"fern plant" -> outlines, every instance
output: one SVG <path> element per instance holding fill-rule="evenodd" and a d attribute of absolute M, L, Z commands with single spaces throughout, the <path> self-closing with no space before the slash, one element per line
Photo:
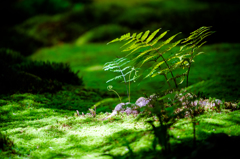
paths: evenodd
<path fill-rule="evenodd" d="M 181 39 L 173 43 L 169 43 L 177 36 L 181 33 L 177 33 L 166 40 L 161 42 L 160 41 L 167 33 L 169 31 L 166 31 L 157 36 L 157 33 L 161 30 L 159 29 L 150 34 L 150 31 L 142 32 L 138 34 L 136 33 L 132 34 L 128 33 L 124 35 L 109 42 L 108 44 L 115 42 L 122 41 L 127 41 L 122 47 L 126 47 L 123 51 L 129 52 L 127 56 L 133 55 L 131 59 L 135 62 L 134 67 L 139 68 L 146 63 L 150 61 L 154 63 L 145 78 L 150 77 L 154 77 L 158 75 L 163 75 L 165 78 L 170 88 L 173 88 L 170 83 L 170 81 L 174 81 L 175 88 L 179 88 L 177 87 L 184 82 L 185 77 L 187 77 L 187 82 L 186 86 L 188 86 L 188 79 L 190 68 L 194 58 L 203 53 L 201 52 L 195 53 L 196 50 L 202 46 L 205 42 L 201 41 L 214 32 L 208 30 L 212 27 L 207 27 L 203 26 L 190 34 L 190 36 L 184 39 Z M 183 44 L 178 51 L 174 53 L 170 56 L 166 57 L 165 54 L 168 53 L 179 44 Z M 180 68 L 183 69 L 188 68 L 185 72 L 179 75 L 174 76 L 173 71 Z M 176 79 L 180 78 L 179 83 Z M 168 74 L 170 73 L 170 79 Z"/>
<path fill-rule="evenodd" d="M 129 65 L 128 65 L 131 61 L 126 58 L 117 58 L 110 62 L 105 63 L 103 68 L 106 72 L 108 70 L 114 72 L 120 73 L 121 74 L 107 81 L 106 83 L 110 82 L 114 80 L 122 79 L 126 86 L 126 90 L 128 98 L 130 103 L 130 85 L 131 81 L 135 81 L 138 77 L 137 74 L 137 70 Z M 108 90 L 113 91 L 112 88 L 112 86 L 108 86 Z M 134 70 L 135 73 L 134 75 L 131 79 L 131 75 Z M 129 83 L 129 91 L 127 87 L 127 86 L 127 82 Z M 118 96 L 121 102 L 120 96 L 114 91 Z M 127 81 L 127 75 L 129 78 Z M 125 72 L 127 73 L 124 73 Z"/>
<path fill-rule="evenodd" d="M 176 34 L 164 41 L 160 41 L 167 33 L 169 31 L 166 31 L 157 36 L 157 33 L 161 30 L 159 29 L 150 34 L 150 31 L 142 32 L 138 34 L 136 33 L 132 34 L 128 33 L 124 35 L 109 42 L 108 44 L 115 42 L 122 41 L 126 41 L 122 47 L 126 48 L 122 50 L 128 52 L 127 56 L 130 56 L 131 62 L 133 61 L 134 63 L 133 67 L 138 68 L 142 67 L 146 63 L 152 62 L 150 69 L 145 77 L 146 78 L 150 77 L 154 77 L 158 75 L 163 75 L 171 90 L 175 87 L 178 91 L 180 83 L 181 85 L 187 77 L 186 84 L 187 89 L 189 84 L 188 84 L 190 69 L 195 57 L 203 53 L 195 51 L 207 42 L 202 40 L 213 33 L 210 29 L 212 27 L 204 27 L 206 26 L 200 28 L 195 31 L 191 32 L 190 36 L 184 39 L 177 40 L 176 42 L 171 42 L 179 33 Z M 170 135 L 168 130 L 171 125 L 175 123 L 178 115 L 178 113 L 174 113 L 177 109 L 182 107 L 181 102 L 177 104 L 174 102 L 171 107 L 166 107 L 163 102 L 163 98 L 167 96 L 156 99 L 156 101 L 161 103 L 152 104 L 154 108 L 150 112 L 158 117 L 161 126 L 156 126 L 152 123 L 155 121 L 148 121 L 152 125 L 155 138 L 153 142 L 153 147 L 155 150 L 157 142 L 162 146 L 163 153 L 168 154 L 170 151 Z M 196 122 L 195 118 L 196 114 L 192 113 L 191 115 L 193 124 L 194 146 L 196 142 L 195 130 Z M 174 76 L 174 71 L 178 69 L 183 72 Z M 175 52 L 171 51 L 178 45 L 181 45 L 179 49 Z M 171 82 L 173 80 L 174 87 L 172 87 Z M 172 96 L 175 96 L 173 92 L 172 91 Z M 167 95 L 171 95 L 168 91 Z M 162 120 L 166 118 L 166 121 Z"/>

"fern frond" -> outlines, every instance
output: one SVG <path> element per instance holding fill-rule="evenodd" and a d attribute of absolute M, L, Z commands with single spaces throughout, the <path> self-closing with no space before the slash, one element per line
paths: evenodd
<path fill-rule="evenodd" d="M 114 64 L 110 64 L 108 65 L 103 68 L 104 70 L 105 71 L 110 70 L 110 71 L 116 68 L 117 68 L 119 67 L 114 65 Z"/>
<path fill-rule="evenodd" d="M 121 72 L 119 73 L 123 72 L 128 69 L 132 67 L 128 66 L 120 70 L 113 70 L 113 72 Z"/>
<path fill-rule="evenodd" d="M 163 33 L 151 42 L 150 45 L 151 46 L 155 45 L 156 43 L 166 35 L 168 31 L 166 31 Z"/>
<path fill-rule="evenodd" d="M 186 57 L 185 59 L 176 63 L 171 66 L 170 70 L 172 71 L 183 66 L 181 65 L 186 61 Z"/>
<path fill-rule="evenodd" d="M 106 82 L 107 83 L 111 82 L 111 81 L 123 78 L 123 76 L 121 75 L 119 75 L 111 79 Z"/>
<path fill-rule="evenodd" d="M 171 42 L 175 37 L 181 33 L 182 32 L 178 33 L 172 36 L 165 41 L 158 47 L 155 49 L 158 50 L 165 45 Z M 182 40 L 181 41 L 177 43 L 177 44 L 181 42 Z"/>
<path fill-rule="evenodd" d="M 190 36 L 183 41 L 182 44 L 186 44 L 182 47 L 185 47 L 189 45 L 193 47 L 196 47 L 198 44 L 199 43 L 208 36 L 214 33 L 213 31 L 209 31 L 211 27 L 206 27 L 204 26 L 190 33 Z M 203 45 L 202 44 L 200 45 L 199 46 L 199 47 Z"/>
<path fill-rule="evenodd" d="M 183 83 L 185 79 L 185 76 L 182 76 L 179 83 L 177 84 L 179 85 Z"/>
<path fill-rule="evenodd" d="M 167 68 L 163 69 L 159 70 L 161 71 L 156 72 L 156 69 L 155 72 L 157 73 L 152 72 L 154 73 L 150 76 L 153 77 L 154 77 L 158 75 L 167 75 L 169 69 Z M 167 81 L 168 81 L 168 80 L 167 79 Z"/>
<path fill-rule="evenodd" d="M 201 52 L 195 54 L 195 50 L 201 47 L 201 46 L 207 42 L 202 42 L 205 38 L 213 33 L 210 29 L 212 27 L 206 27 L 204 26 L 190 33 L 190 36 L 185 39 L 182 39 L 175 42 L 171 41 L 182 32 L 176 33 L 178 34 L 173 35 L 166 40 L 164 40 L 160 43 L 159 41 L 168 33 L 168 30 L 164 32 L 157 36 L 160 30 L 160 29 L 155 30 L 151 35 L 149 29 L 145 32 L 135 33 L 132 36 L 128 33 L 120 37 L 109 42 L 110 43 L 118 41 L 126 41 L 122 47 L 126 47 L 121 51 L 126 52 L 130 52 L 126 55 L 128 56 L 132 55 L 132 59 L 135 63 L 134 66 L 142 67 L 143 64 L 150 61 L 154 61 L 154 62 L 148 73 L 145 78 L 149 77 L 153 77 L 157 75 L 164 75 L 167 81 L 173 80 L 177 89 L 179 84 L 181 84 L 184 80 L 185 76 L 187 76 L 187 86 L 188 84 L 188 76 L 192 61 L 194 62 L 193 58 L 203 53 Z M 183 69 L 188 68 L 188 72 L 177 76 L 173 76 L 173 71 L 179 68 Z M 169 56 L 170 51 L 174 48 L 181 43 L 182 45 L 179 50 L 179 51 Z M 109 68 L 104 68 L 108 70 L 117 68 L 109 62 Z M 168 73 L 170 73 L 172 77 L 169 80 L 167 77 Z M 130 71 L 122 75 L 124 77 L 132 71 Z M 177 78 L 180 78 L 180 82 L 177 84 Z M 127 71 L 131 67 L 123 69 Z M 165 63 L 164 67 L 161 66 Z M 157 46 L 155 45 L 161 43 Z M 169 83 L 167 84 L 171 87 Z M 163 54 L 167 54 L 166 56 Z"/>
<path fill-rule="evenodd" d="M 129 61 L 127 61 L 121 64 L 119 64 L 119 67 L 121 67 L 131 62 Z"/>
<path fill-rule="evenodd" d="M 200 48 L 201 46 L 207 42 L 208 41 L 205 41 L 201 43 L 197 48 Z"/>
<path fill-rule="evenodd" d="M 153 48 L 146 50 L 138 55 L 137 57 L 133 59 L 133 61 L 139 58 L 152 51 L 155 51 L 155 49 Z"/>
<path fill-rule="evenodd" d="M 141 38 L 142 43 L 148 36 L 150 32 L 148 29 L 148 32 L 147 30 Z"/>
<path fill-rule="evenodd" d="M 133 39 L 130 40 L 120 47 L 121 48 L 131 43 L 132 41 L 133 43 L 135 39 L 131 38 Z"/>
<path fill-rule="evenodd" d="M 128 33 L 123 35 L 119 38 L 117 38 L 113 40 L 108 43 L 107 44 L 107 45 L 111 43 L 120 41 L 125 40 L 127 40 L 131 38 L 131 37 L 130 33 Z M 134 35 L 134 34 L 133 33 L 133 35 Z"/>
<path fill-rule="evenodd" d="M 131 38 L 135 38 L 137 34 L 138 33 L 134 33 L 131 37 Z"/>
<path fill-rule="evenodd" d="M 119 64 L 122 62 L 128 60 L 125 58 L 118 58 L 116 59 L 112 62 Z"/>
<path fill-rule="evenodd" d="M 135 60 L 131 60 L 135 63 L 132 64 L 137 68 L 141 68 L 142 61 L 148 57 L 150 55 L 148 54 L 145 55 Z M 133 58 L 137 58 L 135 57 L 138 56 L 139 53 L 135 54 L 137 55 L 133 55 Z"/>
<path fill-rule="evenodd" d="M 155 70 L 161 66 L 161 65 L 165 63 L 165 61 L 160 61 L 162 62 L 157 63 L 150 72 L 149 75 L 150 75 L 155 71 L 157 71 Z M 148 75 L 147 74 L 147 76 L 148 76 Z"/>
<path fill-rule="evenodd" d="M 168 52 L 179 44 L 182 40 L 183 39 L 176 41 L 178 42 L 173 43 L 167 48 L 165 50 L 161 51 L 161 54 L 159 54 L 160 56 L 163 55 Z M 156 55 L 159 53 L 154 54 Z M 174 56 L 175 56 L 175 55 L 174 54 Z"/>
<path fill-rule="evenodd" d="M 152 33 L 148 38 L 146 41 L 146 43 L 149 43 L 155 36 L 159 31 L 161 29 L 158 29 Z"/>
<path fill-rule="evenodd" d="M 134 81 L 135 83 L 136 79 L 137 79 L 142 75 L 137 75 L 139 76 L 134 76 L 134 77 L 126 81 L 126 82 L 130 82 Z"/>
<path fill-rule="evenodd" d="M 132 42 L 134 43 L 128 47 L 127 48 L 123 50 L 123 52 L 130 51 L 138 47 L 139 46 L 144 45 L 141 43 L 136 43 L 139 41 L 134 41 L 136 42 Z M 135 40 L 135 39 L 134 38 L 134 40 Z"/>
<path fill-rule="evenodd" d="M 127 40 L 131 38 L 131 34 L 129 33 L 126 34 L 120 37 L 122 38 L 118 39 L 121 41 L 123 40 Z"/>
<path fill-rule="evenodd" d="M 114 80 L 116 80 L 123 79 L 123 83 L 124 82 L 126 83 L 127 81 L 125 77 L 132 71 L 132 66 L 128 65 L 131 61 L 126 58 L 117 58 L 110 62 L 105 63 L 103 69 L 106 71 L 110 71 L 118 73 L 121 73 L 121 75 L 119 75 L 113 78 L 108 80 L 106 83 L 108 83 Z M 136 77 L 133 78 L 135 79 L 130 79 L 132 82 L 132 80 L 136 80 Z M 126 71 L 128 71 L 127 73 L 123 73 Z"/>
<path fill-rule="evenodd" d="M 174 78 L 170 78 L 169 77 L 168 81 L 173 80 L 174 80 L 175 77 L 175 79 L 182 77 L 181 78 L 181 82 L 180 80 L 181 84 L 183 82 L 182 79 L 184 80 L 185 76 L 187 76 L 187 73 L 184 73 L 180 75 L 176 75 Z"/>
<path fill-rule="evenodd" d="M 157 52 L 158 49 L 159 49 L 166 44 L 167 44 L 175 37 L 179 34 L 179 33 L 171 37 L 167 40 L 164 42 L 163 43 L 159 48 L 156 49 L 154 48 L 147 50 L 141 53 L 136 57 L 132 60 L 137 60 L 139 58 L 152 51 L 155 51 L 155 54 L 154 54 L 150 56 L 149 56 L 144 60 L 143 61 L 140 67 L 146 62 L 155 57 L 159 56 L 159 57 L 163 55 L 165 53 L 169 51 L 176 46 L 182 41 L 182 39 L 177 41 L 177 42 L 174 43 L 169 47 L 160 53 Z M 165 62 L 166 61 L 162 61 L 161 63 L 155 64 L 157 65 L 153 68 L 155 69 L 157 68 Z M 149 73 L 151 74 L 153 71 L 153 70 Z"/>
<path fill-rule="evenodd" d="M 136 39 L 138 39 L 142 36 L 143 32 L 139 33 L 136 37 Z"/>
<path fill-rule="evenodd" d="M 153 59 L 154 59 L 154 57 L 160 56 L 157 54 L 155 54 L 147 57 L 143 60 L 141 65 L 140 66 L 140 67 L 145 63 Z"/>
<path fill-rule="evenodd" d="M 126 56 L 128 56 L 134 52 L 140 49 L 140 48 L 147 47 L 149 46 L 145 44 L 142 44 L 138 46 L 130 52 L 131 53 Z"/>

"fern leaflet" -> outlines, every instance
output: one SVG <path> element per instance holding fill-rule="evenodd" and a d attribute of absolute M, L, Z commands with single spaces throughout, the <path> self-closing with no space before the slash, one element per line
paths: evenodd
<path fill-rule="evenodd" d="M 128 33 L 124 35 L 109 42 L 108 44 L 119 41 L 126 41 L 122 47 L 125 47 L 122 52 L 130 52 L 126 55 L 129 56 L 134 53 L 134 58 L 133 56 L 132 61 L 136 61 L 135 67 L 140 62 L 140 67 L 147 62 L 154 61 L 154 63 L 150 71 L 145 78 L 149 77 L 153 77 L 157 75 L 164 75 L 167 82 L 173 80 L 176 88 L 184 81 L 185 76 L 187 76 L 187 86 L 188 84 L 188 77 L 191 65 L 193 58 L 203 53 L 202 52 L 194 54 L 195 50 L 201 47 L 201 46 L 206 43 L 201 41 L 214 32 L 208 30 L 212 27 L 206 27 L 204 26 L 190 33 L 190 36 L 184 39 L 181 39 L 175 42 L 171 43 L 173 39 L 181 33 L 177 33 L 166 40 L 161 42 L 158 46 L 154 46 L 169 32 L 165 31 L 158 36 L 157 35 L 161 29 L 158 29 L 150 34 L 149 30 L 145 32 L 136 33 L 132 34 Z M 179 50 L 171 56 L 163 57 L 179 44 L 183 44 L 182 45 Z M 173 71 L 180 68 L 184 69 L 187 68 L 188 70 L 183 74 L 175 76 L 173 75 Z M 172 77 L 168 80 L 167 76 L 168 73 L 170 73 Z M 179 83 L 177 82 L 177 78 L 181 78 Z M 161 66 L 165 63 L 165 67 Z M 175 61 L 174 63 L 171 61 Z"/>

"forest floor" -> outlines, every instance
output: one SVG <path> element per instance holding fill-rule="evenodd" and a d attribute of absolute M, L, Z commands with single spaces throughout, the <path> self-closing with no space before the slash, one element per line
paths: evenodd
<path fill-rule="evenodd" d="M 41 49 L 28 58 L 35 60 L 48 60 L 56 62 L 68 62 L 74 71 L 80 70 L 79 75 L 83 77 L 85 85 L 84 87 L 65 86 L 63 90 L 53 95 L 49 93 L 41 94 L 15 94 L 8 96 L 2 96 L 0 102 L 0 110 L 1 114 L 0 121 L 0 131 L 7 134 L 14 143 L 13 149 L 8 151 L 0 152 L 1 158 L 41 158 L 45 159 L 56 158 L 113 158 L 102 154 L 124 155 L 130 151 L 126 145 L 130 144 L 130 148 L 141 157 L 144 157 L 146 151 L 150 151 L 152 146 L 153 134 L 150 130 L 150 126 L 144 122 L 144 118 L 139 121 L 135 121 L 135 116 L 119 115 L 105 121 L 101 120 L 118 104 L 118 101 L 113 101 L 101 105 L 97 107 L 97 115 L 94 119 L 91 115 L 79 116 L 76 115 L 76 110 L 85 114 L 89 112 L 87 109 L 92 107 L 97 102 L 109 97 L 115 97 L 115 95 L 107 92 L 107 80 L 114 77 L 114 73 L 102 71 L 104 64 L 119 56 L 126 55 L 119 51 L 120 44 L 114 44 L 108 45 L 100 43 L 98 44 L 87 44 L 83 46 L 79 46 L 74 44 L 62 44 L 57 46 Z M 205 85 L 198 89 L 206 94 L 207 97 L 214 97 L 218 99 L 239 103 L 240 97 L 240 89 L 239 67 L 238 63 L 240 46 L 239 44 L 233 44 L 223 43 L 221 44 L 205 45 L 200 51 L 207 53 L 197 57 L 192 67 L 190 74 L 190 84 L 205 81 Z M 225 133 L 230 136 L 236 136 L 240 135 L 239 119 L 240 115 L 238 110 L 232 112 L 224 109 L 221 113 L 211 112 L 206 113 L 198 117 L 199 123 L 196 128 L 197 140 L 199 142 L 203 141 L 213 133 Z M 187 118 L 179 119 L 176 124 L 172 126 L 170 132 L 174 138 L 170 140 L 172 145 L 183 143 L 191 145 L 193 136 L 192 131 L 191 120 Z M 149 95 L 161 90 L 161 84 L 165 84 L 161 77 L 144 81 L 140 86 L 133 83 L 131 87 L 132 101 L 134 101 L 145 93 Z M 126 97 L 125 89 L 122 83 L 114 81 L 110 84 L 117 90 L 121 96 Z M 159 145 L 156 149 L 161 149 Z"/>

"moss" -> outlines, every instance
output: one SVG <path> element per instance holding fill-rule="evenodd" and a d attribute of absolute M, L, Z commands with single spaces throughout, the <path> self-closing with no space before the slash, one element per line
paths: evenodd
<path fill-rule="evenodd" d="M 0 94 L 16 92 L 17 91 L 23 93 L 29 92 L 34 93 L 40 93 L 47 92 L 54 93 L 59 90 L 61 90 L 63 85 L 67 84 L 78 85 L 83 85 L 83 81 L 82 78 L 78 77 L 78 72 L 75 73 L 71 70 L 69 65 L 64 63 L 39 62 L 35 61 L 28 60 L 19 54 L 15 52 L 8 49 L 0 49 L 0 67 L 1 77 L 0 81 L 4 87 L 0 90 Z"/>

